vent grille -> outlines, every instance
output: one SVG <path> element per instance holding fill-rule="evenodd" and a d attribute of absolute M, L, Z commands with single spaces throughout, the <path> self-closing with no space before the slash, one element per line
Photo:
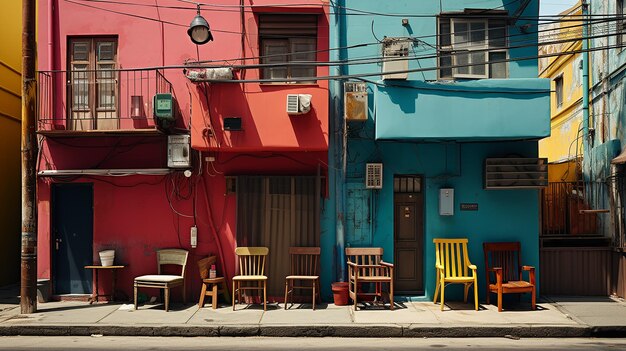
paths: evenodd
<path fill-rule="evenodd" d="M 287 97 L 287 113 L 290 114 L 295 114 L 299 113 L 299 96 L 296 94 L 288 94 Z"/>
<path fill-rule="evenodd" d="M 366 175 L 365 184 L 366 188 L 371 189 L 382 189 L 383 179 L 382 180 L 383 174 L 383 163 L 366 163 Z"/>
<path fill-rule="evenodd" d="M 536 188 L 542 188 L 548 186 L 548 165 L 547 158 L 487 158 L 485 161 L 485 189 L 513 189 Z"/>
<path fill-rule="evenodd" d="M 362 82 L 346 82 L 344 85 L 344 116 L 347 121 L 366 121 L 368 117 L 368 104 L 367 85 Z"/>

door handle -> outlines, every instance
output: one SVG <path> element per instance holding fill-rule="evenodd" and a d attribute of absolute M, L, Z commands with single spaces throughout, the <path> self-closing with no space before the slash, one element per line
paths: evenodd
<path fill-rule="evenodd" d="M 59 249 L 59 243 L 63 242 L 62 241 L 61 239 L 56 239 L 55 241 L 55 245 L 57 252 Z"/>

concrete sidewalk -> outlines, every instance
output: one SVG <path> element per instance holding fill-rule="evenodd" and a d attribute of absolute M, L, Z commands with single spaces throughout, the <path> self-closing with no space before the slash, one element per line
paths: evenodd
<path fill-rule="evenodd" d="M 67 301 L 38 304 L 38 313 L 30 315 L 19 315 L 19 306 L 0 300 L 0 335 L 90 335 L 94 334 L 128 336 L 297 336 L 375 337 L 549 337 L 626 337 L 626 303 L 618 299 L 590 297 L 553 297 L 542 300 L 536 311 L 529 311 L 529 304 L 505 305 L 510 308 L 498 314 L 496 306 L 482 304 L 479 311 L 474 311 L 473 305 L 460 302 L 449 302 L 443 312 L 433 302 L 396 302 L 396 311 L 372 305 L 354 312 L 351 306 L 319 305 L 314 312 L 309 305 L 294 305 L 290 310 L 284 310 L 283 305 L 269 304 L 265 313 L 259 305 L 238 305 L 236 311 L 224 305 L 216 310 L 207 307 L 200 309 L 195 305 L 173 305 L 169 312 L 164 312 L 162 304 L 142 305 L 136 312 L 130 304 L 103 303 L 90 305 L 85 302 Z"/>

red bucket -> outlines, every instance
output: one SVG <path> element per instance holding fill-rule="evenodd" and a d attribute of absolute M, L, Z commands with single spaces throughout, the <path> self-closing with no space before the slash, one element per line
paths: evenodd
<path fill-rule="evenodd" d="M 341 306 L 348 305 L 349 293 L 348 291 L 349 287 L 349 282 L 336 282 L 331 284 L 331 287 L 333 294 L 334 305 Z"/>

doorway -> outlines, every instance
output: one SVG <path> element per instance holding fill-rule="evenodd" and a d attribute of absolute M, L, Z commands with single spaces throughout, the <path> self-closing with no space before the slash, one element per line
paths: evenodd
<path fill-rule="evenodd" d="M 92 270 L 86 270 L 83 266 L 93 264 L 93 184 L 80 183 L 82 184 L 52 184 L 51 223 L 52 277 L 55 294 L 90 294 L 92 290 Z"/>
<path fill-rule="evenodd" d="M 424 245 L 423 224 L 424 209 L 423 205 L 422 178 L 418 176 L 394 176 L 394 264 L 395 268 L 394 283 L 395 290 L 398 294 L 407 295 L 423 295 L 424 291 L 423 274 L 423 249 Z"/>

